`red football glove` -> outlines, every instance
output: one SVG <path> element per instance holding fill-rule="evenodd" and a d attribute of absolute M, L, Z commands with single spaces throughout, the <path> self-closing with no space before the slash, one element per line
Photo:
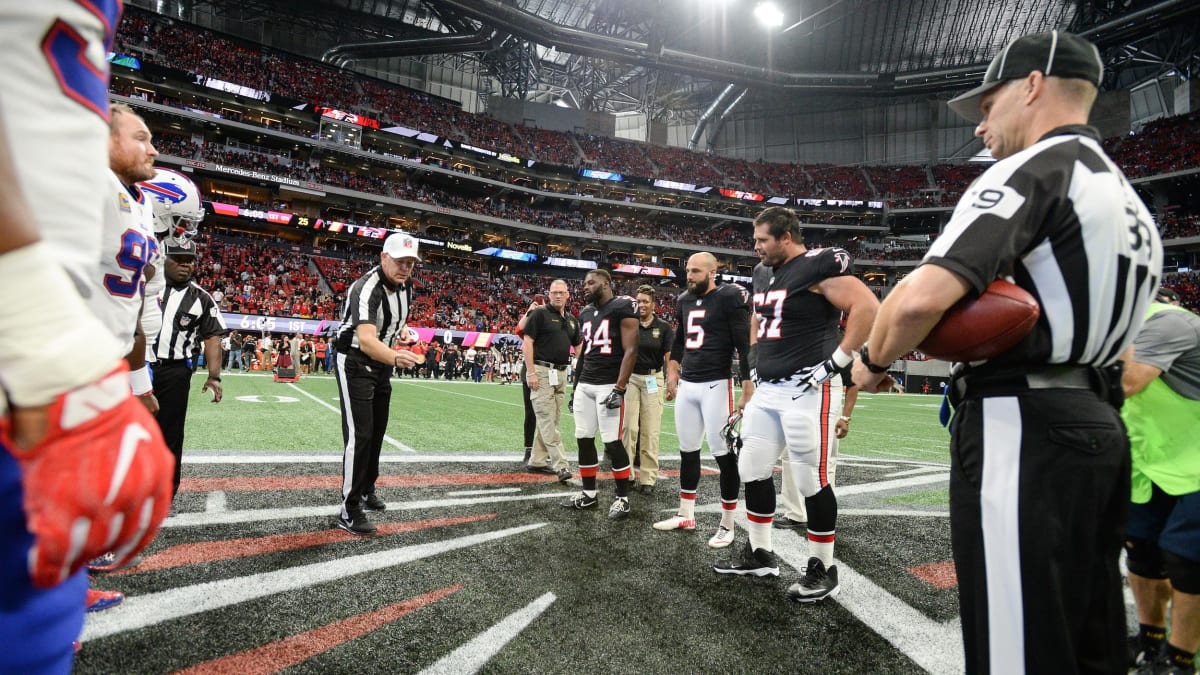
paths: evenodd
<path fill-rule="evenodd" d="M 157 423 L 139 400 L 131 394 L 127 366 L 123 363 L 100 380 L 60 395 L 48 408 L 47 432 L 35 446 L 22 452 L 12 441 L 12 419 L 0 419 L 0 439 L 21 464 L 27 527 L 35 539 L 29 558 L 30 575 L 36 586 L 46 588 L 59 584 L 93 558 L 112 551 L 118 566 L 127 563 L 153 539 L 171 507 L 174 457 L 166 447 Z"/>

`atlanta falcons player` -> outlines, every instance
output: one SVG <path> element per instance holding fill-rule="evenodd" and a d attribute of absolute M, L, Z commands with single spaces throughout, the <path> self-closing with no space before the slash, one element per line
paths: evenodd
<path fill-rule="evenodd" d="M 807 249 L 803 242 L 800 222 L 795 212 L 778 206 L 764 210 L 754 221 L 755 249 L 762 261 L 753 271 L 755 316 L 752 325 L 757 342 L 755 370 L 760 384 L 742 419 L 739 471 L 745 482 L 749 540 L 741 559 L 715 563 L 717 573 L 760 576 L 779 575 L 771 538 L 776 495 L 772 478 L 773 468 L 783 446 L 787 447 L 790 460 L 783 469 L 790 470 L 807 506 L 810 557 L 803 578 L 788 589 L 789 598 L 810 603 L 836 594 L 839 589 L 833 555 L 837 504 L 831 481 L 836 454 L 835 426 L 840 409 L 840 387 L 835 390 L 833 376 L 852 362 L 852 355 L 864 344 L 880 302 L 866 285 L 853 275 L 851 256 L 841 248 Z M 847 314 L 845 334 L 839 340 L 838 323 L 842 311 Z"/>
<path fill-rule="evenodd" d="M 580 376 L 571 397 L 578 451 L 578 460 L 583 489 L 581 493 L 560 503 L 562 507 L 580 510 L 594 507 L 598 504 L 596 476 L 599 462 L 594 436 L 599 432 L 612 465 L 616 497 L 609 511 L 609 519 L 625 519 L 630 512 L 627 491 L 631 469 L 628 453 L 621 440 L 624 408 L 624 393 L 636 362 L 638 342 L 638 306 L 636 300 L 628 296 L 614 296 L 611 287 L 611 277 L 605 269 L 590 271 L 585 277 L 584 292 L 590 303 L 579 315 L 582 344 L 575 371 Z"/>
<path fill-rule="evenodd" d="M 707 436 L 709 448 L 720 470 L 721 520 L 716 532 L 707 543 L 714 548 L 728 547 L 735 539 L 735 517 L 740 486 L 737 459 L 725 441 L 722 430 L 734 410 L 734 391 L 731 369 L 734 352 L 739 356 L 739 376 L 743 389 L 739 410 L 755 394 L 750 375 L 750 293 L 736 284 L 716 284 L 717 260 L 707 252 L 690 256 L 686 269 L 688 288 L 678 299 L 676 332 L 668 365 L 667 396 L 676 400 L 675 419 L 681 454 L 680 481 L 680 507 L 677 515 L 653 524 L 657 530 L 693 530 L 695 526 L 694 508 L 701 470 L 700 451 L 703 436 Z"/>

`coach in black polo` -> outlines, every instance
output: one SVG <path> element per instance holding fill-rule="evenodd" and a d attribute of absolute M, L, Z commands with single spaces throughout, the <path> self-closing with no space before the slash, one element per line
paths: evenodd
<path fill-rule="evenodd" d="M 179 242 L 168 238 L 164 243 L 166 257 L 164 271 L 166 284 L 159 306 L 163 313 L 160 332 L 148 344 L 155 357 L 152 369 L 154 390 L 160 406 L 156 417 L 167 445 L 175 456 L 174 491 L 179 489 L 185 424 L 192 376 L 202 346 L 208 374 L 200 393 L 212 392 L 212 402 L 219 403 L 223 394 L 220 375 L 222 360 L 221 338 L 228 332 L 218 307 L 210 295 L 192 281 L 197 255 L 197 244 L 193 241 Z"/>
<path fill-rule="evenodd" d="M 530 311 L 523 327 L 523 354 L 527 384 L 530 390 L 530 400 L 538 425 L 527 470 L 555 474 L 563 483 L 571 478 L 560 431 L 560 419 L 565 396 L 566 372 L 571 347 L 579 342 L 579 323 L 566 310 L 569 292 L 566 282 L 558 278 L 549 285 L 548 303 Z"/>
<path fill-rule="evenodd" d="M 380 263 L 351 285 L 348 291 L 336 340 L 335 375 L 339 389 L 344 443 L 342 504 L 337 526 L 352 534 L 362 536 L 375 534 L 376 528 L 365 515 L 364 510 L 383 511 L 387 504 L 375 494 L 375 483 L 379 474 L 379 459 L 388 421 L 391 392 L 390 376 L 394 368 L 407 369 L 424 361 L 422 357 L 407 351 L 393 351 L 390 346 L 405 327 L 413 297 L 412 276 L 419 258 L 417 239 L 403 233 L 394 233 L 387 238 L 380 256 Z"/>
<path fill-rule="evenodd" d="M 949 102 L 954 111 L 978 124 L 975 133 L 998 161 L 970 186 L 921 264 L 882 303 L 862 359 L 854 368 L 854 381 L 869 392 L 889 383 L 884 367 L 916 346 L 954 303 L 1004 276 L 1025 289 L 1040 303 L 1040 318 L 1031 333 L 1015 347 L 984 362 L 956 365 L 951 388 L 956 408 L 951 425 L 950 521 L 968 673 L 1126 673 L 1125 612 L 1119 566 L 1130 492 L 1130 445 L 1117 412 L 1121 397 L 1118 358 L 1136 335 L 1162 275 L 1162 247 L 1147 208 L 1102 148 L 1097 130 L 1085 125 L 1103 75 L 1097 47 L 1074 35 L 1055 31 L 1018 37 L 993 59 L 981 86 Z"/>

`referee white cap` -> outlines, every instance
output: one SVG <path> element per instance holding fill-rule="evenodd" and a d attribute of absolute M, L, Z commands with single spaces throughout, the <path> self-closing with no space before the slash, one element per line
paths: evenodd
<path fill-rule="evenodd" d="M 988 91 L 1010 80 L 1024 78 L 1032 71 L 1041 71 L 1045 76 L 1087 80 L 1098 87 L 1103 76 L 1103 65 L 1097 47 L 1085 39 L 1073 34 L 1055 30 L 1022 36 L 1010 42 L 991 62 L 981 85 L 949 101 L 948 105 L 958 114 L 969 121 L 978 123 L 982 117 L 979 107 L 980 98 Z"/>
<path fill-rule="evenodd" d="M 418 240 L 410 235 L 398 232 L 391 235 L 386 239 L 382 251 L 394 259 L 413 258 L 420 261 Z"/>

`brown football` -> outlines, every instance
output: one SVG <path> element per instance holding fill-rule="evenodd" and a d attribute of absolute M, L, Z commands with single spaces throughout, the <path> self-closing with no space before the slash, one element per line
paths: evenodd
<path fill-rule="evenodd" d="M 951 307 L 919 346 L 919 350 L 932 357 L 949 361 L 975 361 L 993 358 L 1012 348 L 1032 331 L 1040 315 L 1039 305 L 1029 292 L 1005 280 L 995 280 L 979 297 L 966 297 Z"/>

